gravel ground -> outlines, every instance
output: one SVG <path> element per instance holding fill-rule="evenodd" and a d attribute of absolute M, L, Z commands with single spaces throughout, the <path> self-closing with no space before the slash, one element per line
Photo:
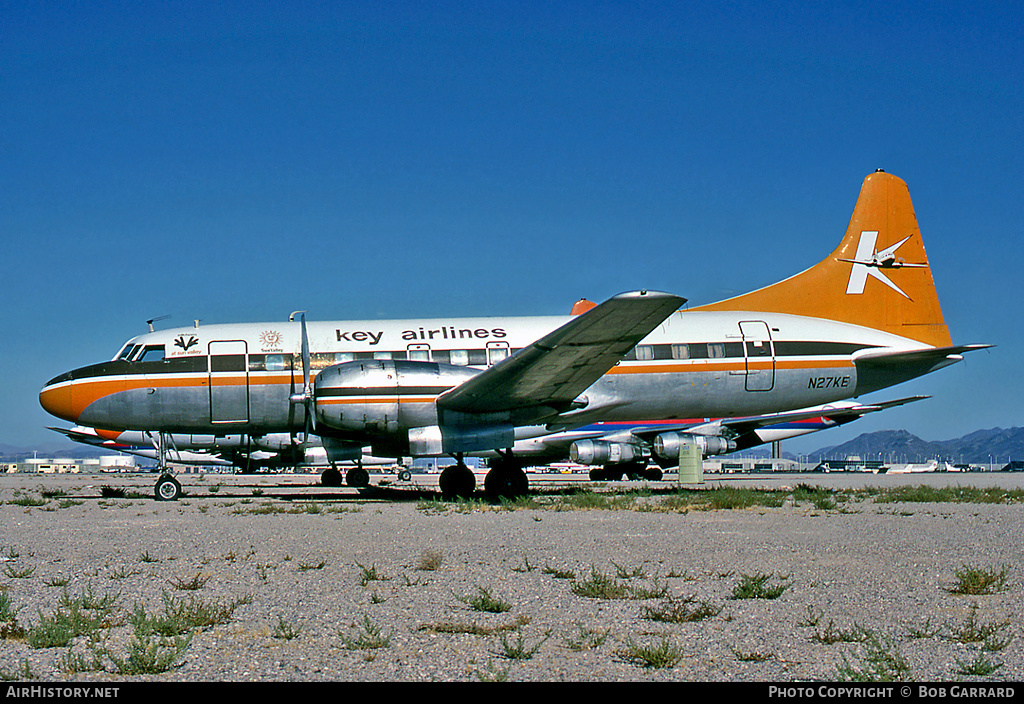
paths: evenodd
<path fill-rule="evenodd" d="M 262 478 L 262 489 L 227 478 L 184 477 L 186 498 L 168 504 L 145 497 L 101 498 L 101 485 L 151 493 L 152 477 L 0 476 L 0 596 L 29 636 L 78 605 L 104 625 L 63 645 L 40 646 L 10 630 L 0 642 L 0 674 L 9 679 L 86 682 L 135 680 L 186 681 L 479 681 L 836 681 L 844 665 L 861 671 L 868 666 L 871 642 L 830 642 L 830 636 L 873 633 L 882 653 L 902 657 L 908 678 L 923 681 L 1021 681 L 1024 670 L 1021 530 L 1024 525 L 1024 503 L 881 503 L 862 495 L 828 509 L 790 497 L 782 507 L 660 511 L 664 497 L 634 498 L 630 507 L 579 509 L 554 496 L 546 508 L 505 508 L 424 500 L 369 500 L 355 493 L 282 496 Z M 224 622 L 195 630 L 165 672 L 126 676 L 135 615 L 159 616 L 182 606 L 222 607 Z M 1006 588 L 992 595 L 966 596 L 948 592 L 963 567 L 1007 570 Z M 789 585 L 778 598 L 733 599 L 733 590 L 747 575 L 771 575 L 767 585 Z M 702 604 L 713 613 L 696 622 L 655 621 L 651 613 Z M 594 598 L 577 591 L 600 580 L 627 589 L 622 598 Z M 1020 477 L 963 475 L 941 480 L 1020 487 Z M 634 656 L 654 650 L 679 659 L 667 667 L 645 666 Z M 804 480 L 839 487 L 847 477 L 818 476 L 768 482 L 772 489 Z M 499 612 L 479 611 L 472 602 L 485 593 L 508 608 Z M 992 650 L 962 640 L 965 631 L 987 629 Z M 985 675 L 962 675 L 963 666 L 988 664 L 997 669 Z M 877 477 L 867 483 L 931 481 Z M 379 648 L 355 647 L 377 639 Z"/>

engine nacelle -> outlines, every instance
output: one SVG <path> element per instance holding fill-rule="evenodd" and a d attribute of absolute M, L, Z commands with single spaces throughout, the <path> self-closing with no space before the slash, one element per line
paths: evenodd
<path fill-rule="evenodd" d="M 432 426 L 413 428 L 408 431 L 409 446 L 410 454 L 417 456 L 435 456 L 502 448 L 511 448 L 515 442 L 513 425 L 456 426 Z"/>
<path fill-rule="evenodd" d="M 724 454 L 735 451 L 737 447 L 734 441 L 718 436 L 711 436 L 687 433 L 673 432 L 666 432 L 656 436 L 653 443 L 655 456 L 669 460 L 678 460 L 681 448 L 688 445 L 695 445 L 700 448 L 702 455 L 706 457 L 711 455 Z"/>
<path fill-rule="evenodd" d="M 586 466 L 628 463 L 641 461 L 644 459 L 642 446 L 629 443 L 585 439 L 574 442 L 570 447 L 570 460 L 576 463 Z"/>
<path fill-rule="evenodd" d="M 479 370 L 436 363 L 399 360 L 362 360 L 333 365 L 322 370 L 315 378 L 313 393 L 317 423 L 339 432 L 340 437 L 386 438 L 389 442 L 397 440 L 403 446 L 407 441 L 408 429 L 439 425 L 435 401 L 438 395 L 478 374 Z"/>

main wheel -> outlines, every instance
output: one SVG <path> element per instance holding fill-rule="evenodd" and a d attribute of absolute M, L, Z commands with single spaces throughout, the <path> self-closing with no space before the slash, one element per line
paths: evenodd
<path fill-rule="evenodd" d="M 171 476 L 167 474 L 162 474 L 158 479 L 155 488 L 155 499 L 159 501 L 177 501 L 181 494 L 181 484 Z"/>
<path fill-rule="evenodd" d="M 456 464 L 448 467 L 442 471 L 439 477 L 439 487 L 443 497 L 447 499 L 470 498 L 475 490 L 476 482 L 474 474 L 463 464 Z"/>
<path fill-rule="evenodd" d="M 355 487 L 365 487 L 369 485 L 369 473 L 364 467 L 355 467 L 348 470 L 346 474 L 346 482 L 348 486 Z"/>
<path fill-rule="evenodd" d="M 342 477 L 340 472 L 334 466 L 330 466 L 323 471 L 321 475 L 321 485 L 327 487 L 338 487 L 342 486 Z"/>
<path fill-rule="evenodd" d="M 495 466 L 486 474 L 484 486 L 487 496 L 492 500 L 498 500 L 502 498 L 513 499 L 526 495 L 529 490 L 529 483 L 524 471 L 516 466 Z"/>

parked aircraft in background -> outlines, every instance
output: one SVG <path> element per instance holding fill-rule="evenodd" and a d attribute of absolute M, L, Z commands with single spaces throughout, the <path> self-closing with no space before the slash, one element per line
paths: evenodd
<path fill-rule="evenodd" d="M 325 449 L 314 436 L 298 445 L 290 435 L 281 433 L 254 438 L 244 435 L 218 436 L 156 433 L 152 431 L 109 431 L 77 426 L 71 429 L 49 428 L 76 442 L 155 460 L 159 459 L 161 441 L 167 444 L 167 460 L 176 464 L 238 468 L 242 473 L 299 466 L 325 467 L 324 485 L 339 485 L 342 477 L 336 466 L 332 467 Z M 643 463 L 606 465 L 601 459 L 601 443 L 617 437 L 631 443 L 648 441 L 661 432 L 661 423 L 650 421 L 643 423 L 600 422 L 575 429 L 515 442 L 513 454 L 531 466 L 573 459 L 577 464 L 594 465 L 589 475 L 593 480 L 642 479 L 661 479 L 661 471 Z M 839 402 L 793 412 L 743 418 L 690 421 L 689 432 L 707 436 L 722 436 L 726 427 L 732 433 L 735 450 L 742 450 L 847 424 L 865 415 L 926 398 L 918 396 L 876 404 Z M 361 467 L 396 463 L 394 459 L 381 459 L 365 453 L 361 458 L 345 463 L 345 479 L 350 486 L 367 486 L 369 477 Z"/>
<path fill-rule="evenodd" d="M 341 486 L 342 477 L 336 466 L 331 466 L 324 448 L 314 436 L 299 444 L 294 437 L 284 433 L 270 434 L 256 438 L 245 435 L 228 435 L 162 434 L 152 431 L 113 431 L 77 426 L 69 429 L 52 427 L 51 429 L 74 441 L 92 446 L 154 460 L 160 460 L 161 444 L 165 445 L 166 461 L 181 465 L 232 467 L 245 473 L 305 466 L 325 468 L 324 485 Z M 368 485 L 368 475 L 362 466 L 393 465 L 395 461 L 389 458 L 377 458 L 365 453 L 361 457 L 344 463 L 349 482 L 354 486 Z"/>
<path fill-rule="evenodd" d="M 612 431 L 569 446 L 610 472 L 629 472 L 652 459 L 671 465 L 686 446 L 697 446 L 704 456 L 735 451 L 743 432 L 726 421 L 695 426 L 685 419 L 755 417 L 832 403 L 870 393 L 948 366 L 982 345 L 953 346 L 942 315 L 906 183 L 892 175 L 879 171 L 866 177 L 847 232 L 834 252 L 810 269 L 774 285 L 718 303 L 682 310 L 685 299 L 668 293 L 637 291 L 621 294 L 568 319 L 545 317 L 362 321 L 306 323 L 304 314 L 285 323 L 226 324 L 151 332 L 129 340 L 110 361 L 76 369 L 51 379 L 39 393 L 42 407 L 57 417 L 94 428 L 188 434 L 319 437 L 331 462 L 361 458 L 365 447 L 378 457 L 453 456 L 459 461 L 440 475 L 440 488 L 445 495 L 466 496 L 475 490 L 475 478 L 462 459 L 469 454 L 494 455 L 484 484 L 489 495 L 521 495 L 529 487 L 516 445 L 599 423 L 636 425 L 655 420 L 656 435 L 615 426 Z M 177 498 L 172 477 L 162 475 L 157 484 L 157 498 Z"/>

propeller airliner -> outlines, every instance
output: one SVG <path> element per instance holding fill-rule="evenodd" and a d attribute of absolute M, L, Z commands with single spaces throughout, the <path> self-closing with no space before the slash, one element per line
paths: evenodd
<path fill-rule="evenodd" d="M 49 380 L 40 393 L 40 403 L 51 415 L 84 426 L 112 432 L 131 430 L 168 434 L 245 435 L 253 439 L 283 432 L 300 444 L 316 436 L 332 462 L 359 459 L 367 447 L 375 457 L 452 456 L 458 461 L 439 476 L 443 494 L 464 497 L 475 491 L 475 478 L 462 459 L 474 455 L 490 457 L 484 488 L 492 496 L 514 496 L 528 491 L 525 463 L 572 459 L 595 468 L 597 477 L 640 473 L 652 462 L 669 468 L 695 445 L 703 457 L 741 450 L 763 427 L 829 416 L 826 407 L 913 379 L 961 361 L 964 354 L 990 345 L 953 345 L 942 313 L 907 186 L 897 177 L 879 170 L 865 178 L 848 229 L 835 251 L 816 265 L 779 283 L 714 304 L 684 308 L 685 298 L 647 289 L 624 293 L 598 304 L 581 305 L 572 316 L 466 318 L 309 322 L 298 311 L 286 322 L 207 325 L 149 332 L 129 340 L 111 360 L 74 369 Z M 156 487 L 157 499 L 176 499 L 181 489 L 170 474 L 162 473 Z M 912 399 L 876 404 L 880 409 Z"/>

